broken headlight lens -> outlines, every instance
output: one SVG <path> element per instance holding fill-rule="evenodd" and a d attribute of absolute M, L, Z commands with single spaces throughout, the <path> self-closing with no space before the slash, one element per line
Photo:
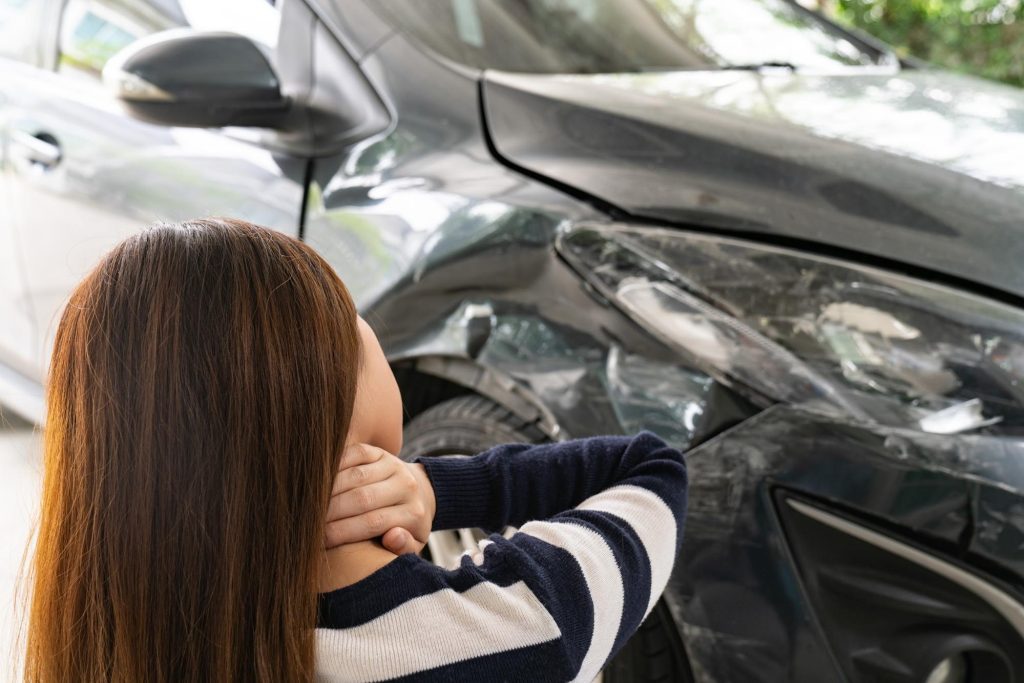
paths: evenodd
<path fill-rule="evenodd" d="M 679 230 L 613 225 L 577 225 L 559 238 L 559 252 L 606 296 L 698 368 L 757 400 L 789 403 L 892 426 L 913 428 L 934 433 L 957 433 L 984 428 L 1000 433 L 1024 433 L 1024 312 L 1000 302 L 877 269 L 752 242 L 686 233 Z"/>

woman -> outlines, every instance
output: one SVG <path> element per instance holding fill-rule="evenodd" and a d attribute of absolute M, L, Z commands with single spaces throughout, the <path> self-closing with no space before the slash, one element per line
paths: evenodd
<path fill-rule="evenodd" d="M 447 680 L 589 680 L 638 626 L 664 586 L 681 539 L 686 477 L 681 454 L 646 432 L 634 437 L 602 437 L 541 446 L 503 445 L 472 458 L 444 458 L 406 466 L 391 455 L 401 446 L 401 412 L 397 386 L 373 333 L 360 319 L 342 282 L 316 253 L 297 240 L 240 221 L 204 220 L 151 229 L 117 246 L 74 292 L 59 324 L 49 378 L 42 516 L 35 558 L 26 673 L 29 681 L 176 681 Z M 452 572 L 435 567 L 404 549 L 421 545 L 430 527 L 523 525 L 510 540 L 494 535 Z"/>

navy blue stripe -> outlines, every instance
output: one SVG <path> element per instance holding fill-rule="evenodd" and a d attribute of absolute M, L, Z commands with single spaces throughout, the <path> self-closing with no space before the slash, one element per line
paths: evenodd
<path fill-rule="evenodd" d="M 496 531 L 506 526 L 520 526 L 527 521 L 547 518 L 574 507 L 590 496 L 617 484 L 627 482 L 648 488 L 663 498 L 673 510 L 686 483 L 682 454 L 651 432 L 643 431 L 633 436 L 601 436 L 544 444 L 501 444 L 470 458 L 419 458 L 433 485 L 438 511 L 434 521 L 434 529 L 477 526 Z"/>
<path fill-rule="evenodd" d="M 497 582 L 477 572 L 468 573 L 457 570 L 449 571 L 439 567 L 416 555 L 407 554 L 399 557 L 368 577 L 351 585 L 319 595 L 317 626 L 324 628 L 347 628 L 361 625 L 372 620 L 410 600 L 448 588 L 461 593 L 484 581 L 490 580 L 503 586 L 516 582 L 514 576 Z"/>

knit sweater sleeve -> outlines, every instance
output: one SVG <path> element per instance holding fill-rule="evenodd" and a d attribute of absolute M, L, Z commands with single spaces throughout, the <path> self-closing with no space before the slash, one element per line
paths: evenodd
<path fill-rule="evenodd" d="M 530 633 L 521 645 L 543 639 L 544 627 L 518 625 L 518 620 L 545 621 L 549 638 L 545 647 L 558 649 L 555 659 L 562 670 L 549 679 L 590 681 L 641 624 L 665 588 L 682 541 L 688 482 L 683 454 L 647 431 L 632 437 L 598 437 L 542 446 L 501 446 L 471 458 L 428 469 L 438 495 L 438 506 L 459 506 L 458 510 L 443 510 L 442 526 L 481 525 L 497 528 L 510 524 L 521 528 L 508 539 L 496 534 L 481 543 L 477 552 L 467 554 L 451 578 L 459 584 L 501 586 L 500 596 L 516 596 L 516 607 L 501 608 L 489 627 L 507 629 L 506 648 L 515 647 L 515 633 Z M 537 643 L 523 650 L 525 672 L 541 653 Z M 502 665 L 515 669 L 515 655 L 505 652 Z M 457 669 L 468 671 L 474 664 L 464 661 Z"/>
<path fill-rule="evenodd" d="M 681 457 L 669 463 L 664 457 L 651 457 L 667 445 L 651 432 L 644 431 L 634 436 L 600 436 L 539 445 L 516 443 L 499 445 L 472 457 L 433 457 L 416 459 L 424 466 L 434 490 L 437 511 L 433 524 L 433 530 L 476 527 L 496 532 L 507 526 L 519 526 L 530 520 L 547 518 L 574 507 L 589 497 L 627 479 L 643 484 L 664 474 L 663 470 L 683 471 Z M 686 495 L 683 485 L 680 495 Z"/>

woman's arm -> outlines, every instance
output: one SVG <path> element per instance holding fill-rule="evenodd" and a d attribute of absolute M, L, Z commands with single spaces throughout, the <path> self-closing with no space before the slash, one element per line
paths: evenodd
<path fill-rule="evenodd" d="M 374 600 L 388 602 L 387 614 L 353 615 L 351 599 L 341 600 L 338 614 L 318 634 L 322 657 L 337 659 L 354 672 L 381 679 L 431 671 L 437 680 L 490 680 L 498 670 L 506 680 L 591 681 L 642 622 L 663 591 L 681 545 L 686 502 L 687 478 L 683 455 L 649 432 L 632 437 L 597 437 L 541 446 L 501 446 L 471 458 L 423 460 L 437 497 L 439 527 L 522 525 L 509 539 L 496 534 L 487 539 L 452 572 L 408 562 L 387 578 L 387 595 Z M 406 645 L 398 652 L 388 649 L 387 624 L 400 624 Z M 364 672 L 351 657 L 355 646 L 367 648 Z"/>
<path fill-rule="evenodd" d="M 633 436 L 601 436 L 540 445 L 522 444 L 503 444 L 471 457 L 440 457 L 420 458 L 415 461 L 424 466 L 433 488 L 436 507 L 433 530 L 467 527 L 479 527 L 492 531 L 499 531 L 506 526 L 519 526 L 530 520 L 547 518 L 576 506 L 589 497 L 610 487 L 627 481 L 661 491 L 669 501 L 685 493 L 685 474 L 681 457 L 651 457 L 668 445 L 652 433 L 646 431 Z M 658 481 L 679 483 L 681 475 L 682 491 L 672 492 Z"/>
<path fill-rule="evenodd" d="M 456 467 L 433 467 L 424 463 L 434 483 L 442 525 L 485 524 L 498 528 L 506 524 L 523 525 L 509 540 L 496 535 L 481 543 L 477 556 L 464 558 L 458 572 L 462 582 L 474 579 L 503 587 L 502 593 L 517 585 L 535 597 L 537 606 L 550 616 L 550 647 L 556 644 L 567 675 L 562 680 L 591 681 L 639 626 L 663 592 L 682 542 L 688 483 L 683 454 L 648 431 L 632 437 L 601 437 L 533 447 L 501 446 L 469 460 L 461 474 Z M 504 611 L 488 626 L 497 633 L 517 634 L 524 613 L 515 607 Z M 481 479 L 476 497 L 464 486 L 466 479 Z M 465 507 L 450 501 L 453 494 L 466 495 L 471 502 Z M 532 628 L 527 640 L 537 641 L 537 630 Z M 514 668 L 513 656 L 507 654 L 505 664 Z M 506 642 L 503 646 L 512 650 L 516 643 Z M 530 671 L 528 656 L 523 671 Z M 527 618 L 537 622 L 537 613 Z"/>

